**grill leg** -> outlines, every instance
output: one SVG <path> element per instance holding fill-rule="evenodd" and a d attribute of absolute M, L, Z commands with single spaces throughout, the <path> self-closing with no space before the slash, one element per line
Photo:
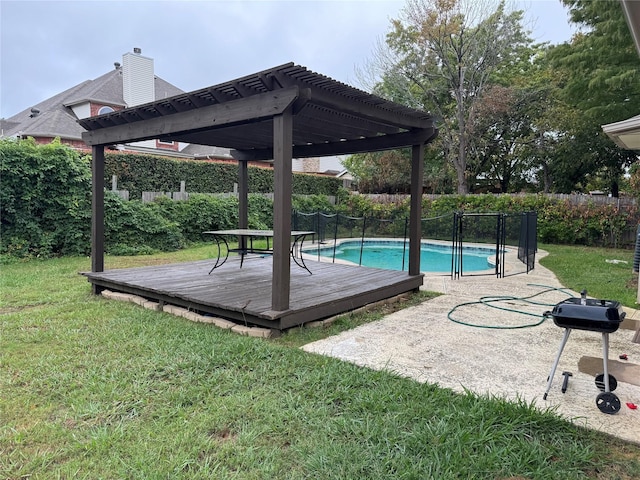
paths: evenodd
<path fill-rule="evenodd" d="M 566 344 L 568 340 L 571 330 L 570 328 L 566 328 L 561 344 L 554 363 L 550 372 L 548 380 L 547 388 L 543 396 L 543 399 L 546 400 L 552 384 L 553 380 L 561 355 Z"/>
<path fill-rule="evenodd" d="M 604 380 L 604 384 L 605 388 L 604 392 L 610 392 L 610 386 L 608 370 L 608 362 L 609 340 L 609 334 L 605 332 L 602 333 L 603 355 L 603 360 Z"/>

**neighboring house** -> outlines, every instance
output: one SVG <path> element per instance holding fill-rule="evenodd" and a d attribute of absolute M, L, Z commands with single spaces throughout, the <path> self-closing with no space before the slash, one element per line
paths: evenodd
<path fill-rule="evenodd" d="M 603 131 L 620 147 L 626 149 L 640 151 L 640 114 L 629 119 L 614 123 L 608 124 L 602 126 Z M 620 0 L 631 34 L 633 38 L 639 55 L 640 55 L 640 1 L 636 0 Z"/>
<path fill-rule="evenodd" d="M 292 166 L 292 171 L 296 172 L 322 175 L 334 177 L 343 170 L 341 157 L 336 156 L 330 156 L 326 157 L 315 157 L 299 159 L 293 159 Z"/>
<path fill-rule="evenodd" d="M 0 137 L 16 137 L 23 138 L 32 137 L 39 143 L 49 143 L 55 138 L 60 138 L 61 142 L 78 149 L 88 149 L 81 136 L 84 129 L 76 122 L 79 119 L 111 112 L 184 93 L 181 89 L 156 76 L 154 72 L 153 59 L 141 55 L 141 49 L 135 48 L 133 53 L 129 52 L 123 55 L 122 64 L 115 62 L 113 70 L 93 80 L 88 80 L 39 103 L 7 119 L 0 119 Z M 156 140 L 151 140 L 124 145 L 113 145 L 113 149 L 159 154 L 186 158 L 231 159 L 228 149 L 217 148 Z"/>
<path fill-rule="evenodd" d="M 343 170 L 339 172 L 336 176 L 336 177 L 341 179 L 343 183 L 343 187 L 348 190 L 352 190 L 354 188 L 355 184 L 355 179 L 351 173 L 348 170 L 344 169 Z"/>
<path fill-rule="evenodd" d="M 143 56 L 139 48 L 134 48 L 133 52 L 123 54 L 122 63 L 115 62 L 113 70 L 93 80 L 88 80 L 39 103 L 7 119 L 0 119 L 0 137 L 34 138 L 38 143 L 49 143 L 56 138 L 60 138 L 61 142 L 81 150 L 88 149 L 81 136 L 84 130 L 76 120 L 111 112 L 185 93 L 181 89 L 154 75 L 154 59 Z M 229 149 L 193 144 L 155 140 L 150 140 L 123 145 L 112 145 L 113 150 L 129 151 L 190 159 L 234 162 Z M 335 176 L 343 170 L 338 157 L 322 157 L 324 158 L 294 159 L 292 171 L 297 172 Z M 250 164 L 270 168 L 272 163 L 259 162 Z"/>

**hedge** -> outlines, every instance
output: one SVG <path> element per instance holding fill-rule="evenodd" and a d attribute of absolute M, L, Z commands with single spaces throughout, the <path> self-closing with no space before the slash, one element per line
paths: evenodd
<path fill-rule="evenodd" d="M 619 207 L 613 204 L 599 205 L 591 202 L 577 205 L 567 200 L 557 200 L 534 194 L 523 196 L 495 195 L 478 195 L 455 196 L 423 201 L 425 216 L 435 216 L 453 211 L 476 212 L 480 213 L 489 212 L 516 213 L 531 211 L 537 212 L 538 226 L 538 240 L 543 243 L 570 244 L 611 247 L 632 246 L 635 241 L 635 233 L 640 217 L 637 206 Z"/>
<path fill-rule="evenodd" d="M 90 233 L 91 197 L 90 168 L 88 158 L 55 141 L 47 145 L 37 145 L 34 140 L 14 141 L 6 139 L 0 141 L 0 213 L 1 219 L 0 240 L 0 253 L 19 257 L 85 254 Z"/>
<path fill-rule="evenodd" d="M 64 255 L 87 255 L 90 251 L 90 221 L 91 209 L 90 158 L 56 142 L 41 146 L 30 140 L 17 141 L 5 139 L 0 141 L 0 254 L 13 257 L 44 257 Z M 205 241 L 202 231 L 237 227 L 237 198 L 197 194 L 184 201 L 173 201 L 162 197 L 148 204 L 137 200 L 126 201 L 108 191 L 105 196 L 105 251 L 114 254 L 134 254 L 182 248 L 190 243 Z M 606 246 L 633 246 L 639 218 L 637 206 L 622 208 L 612 205 L 575 205 L 538 195 L 519 196 L 467 195 L 423 199 L 423 218 L 431 218 L 450 214 L 455 211 L 516 213 L 535 210 L 538 214 L 538 238 L 540 242 Z M 340 199 L 336 207 L 326 200 L 323 179 L 317 184 L 320 191 L 309 197 L 294 195 L 292 208 L 304 212 L 340 213 L 351 216 L 366 216 L 388 220 L 405 218 L 410 210 L 408 201 L 380 204 L 358 195 L 350 195 L 340 190 L 331 190 Z M 168 175 L 158 173 L 158 169 L 168 166 L 175 178 L 187 178 L 180 174 L 182 167 L 195 175 L 200 172 L 204 182 L 233 180 L 228 170 L 238 167 L 216 164 L 152 160 L 144 156 L 144 162 L 127 164 L 123 155 L 114 155 L 121 171 L 148 168 L 149 187 L 156 191 L 173 191 L 168 184 L 152 183 L 163 181 Z M 261 229 L 272 227 L 273 203 L 263 196 L 252 193 L 249 197 L 249 227 Z M 314 183 L 305 179 L 298 182 L 307 193 Z M 251 175 L 254 179 L 263 178 L 253 170 L 272 174 L 272 170 L 252 169 Z M 220 177 L 213 176 L 211 169 L 219 169 Z M 145 178 L 140 169 L 136 178 Z"/>
<path fill-rule="evenodd" d="M 0 140 L 0 218 L 0 254 L 18 257 L 46 257 L 64 255 L 87 255 L 90 251 L 91 185 L 90 156 L 72 149 L 56 140 L 46 145 L 37 144 L 33 139 L 19 140 L 6 138 Z M 237 200 L 195 195 L 187 202 L 158 201 L 150 204 L 133 201 L 126 202 L 107 192 L 105 199 L 105 249 L 110 253 L 139 253 L 180 248 L 192 241 L 199 241 L 203 230 L 237 226 Z M 108 153 L 105 157 L 105 185 L 110 185 L 112 175 L 118 175 L 119 189 L 130 189 L 131 198 L 141 198 L 141 191 L 178 191 L 181 180 L 186 180 L 189 192 L 231 192 L 237 179 L 237 165 L 224 163 L 186 161 L 143 155 Z M 311 175 L 293 174 L 293 189 L 295 193 L 307 194 L 338 195 L 341 183 L 338 179 Z M 260 196 L 249 196 L 249 223 L 256 228 L 266 228 L 272 224 L 272 202 Z M 249 167 L 250 192 L 272 192 L 273 169 Z"/>
<path fill-rule="evenodd" d="M 238 166 L 233 163 L 225 163 L 208 161 L 180 160 L 148 155 L 124 153 L 105 153 L 105 185 L 110 185 L 113 174 L 117 176 L 119 190 L 128 190 L 131 199 L 140 199 L 143 192 L 174 192 L 179 191 L 181 181 L 185 181 L 188 193 L 225 193 L 234 191 L 234 185 L 238 180 Z M 338 178 L 298 173 L 293 173 L 292 193 L 308 195 L 317 194 L 333 196 L 337 195 L 343 183 Z M 273 169 L 254 166 L 248 166 L 249 191 L 255 193 L 273 193 Z"/>

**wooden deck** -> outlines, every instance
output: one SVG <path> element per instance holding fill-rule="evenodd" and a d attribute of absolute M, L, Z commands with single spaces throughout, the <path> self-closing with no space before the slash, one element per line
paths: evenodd
<path fill-rule="evenodd" d="M 234 321 L 281 330 L 349 311 L 359 307 L 419 288 L 423 282 L 423 275 L 410 276 L 405 272 L 401 272 L 346 265 L 306 261 L 312 275 L 292 262 L 291 273 L 290 308 L 285 311 L 271 311 L 272 258 L 245 259 L 243 267 L 239 269 L 239 259 L 233 258 L 209 275 L 212 264 L 211 260 L 156 266 L 111 270 L 95 273 L 90 272 L 84 273 L 98 292 L 105 289 L 138 295 L 152 300 L 184 307 L 202 314 L 211 314 Z"/>

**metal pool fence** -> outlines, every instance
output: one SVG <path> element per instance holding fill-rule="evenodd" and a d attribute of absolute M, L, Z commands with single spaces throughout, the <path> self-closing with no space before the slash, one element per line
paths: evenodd
<path fill-rule="evenodd" d="M 495 275 L 499 278 L 509 275 L 527 273 L 534 268 L 537 249 L 537 212 L 525 212 L 516 214 L 496 213 L 479 214 L 458 212 L 445 215 L 421 219 L 421 238 L 443 242 L 450 242 L 452 251 L 451 275 L 454 279 L 464 275 Z M 340 239 L 360 239 L 361 243 L 360 265 L 362 263 L 362 251 L 365 239 L 378 238 L 387 238 L 402 239 L 408 252 L 408 240 L 409 220 L 405 217 L 389 219 L 380 219 L 373 217 L 356 217 L 318 212 L 309 213 L 294 211 L 292 215 L 292 230 L 314 231 L 318 257 L 321 249 L 334 247 L 332 261 L 335 262 L 336 248 Z M 489 246 L 494 254 L 493 271 L 489 273 L 465 273 L 463 251 L 469 244 Z M 517 248 L 517 260 L 520 266 L 506 269 L 507 252 Z M 402 269 L 405 270 L 404 255 Z"/>

